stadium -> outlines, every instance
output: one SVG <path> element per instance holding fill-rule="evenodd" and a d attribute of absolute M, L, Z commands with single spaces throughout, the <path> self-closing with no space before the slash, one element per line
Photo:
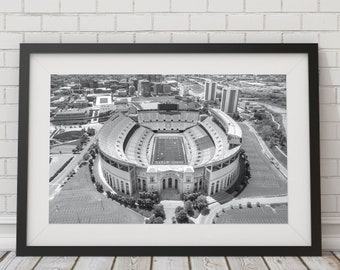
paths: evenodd
<path fill-rule="evenodd" d="M 203 114 L 198 110 L 180 110 L 177 104 L 158 104 L 156 108 L 138 108 L 137 114 L 114 114 L 104 125 L 98 135 L 98 145 L 100 156 L 100 166 L 106 181 L 115 191 L 121 194 L 131 195 L 140 191 L 157 191 L 161 193 L 166 190 L 175 190 L 177 194 L 199 191 L 210 195 L 230 188 L 235 182 L 239 174 L 239 154 L 242 142 L 242 131 L 236 122 L 229 116 L 220 110 L 212 108 Z"/>

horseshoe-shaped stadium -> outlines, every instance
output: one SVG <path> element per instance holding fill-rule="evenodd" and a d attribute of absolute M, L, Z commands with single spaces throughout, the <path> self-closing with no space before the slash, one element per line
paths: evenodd
<path fill-rule="evenodd" d="M 98 135 L 98 144 L 100 156 L 99 164 L 106 181 L 114 190 L 122 194 L 131 195 L 136 192 L 143 191 L 161 191 L 169 189 L 175 190 L 177 194 L 200 191 L 210 195 L 223 190 L 228 190 L 235 182 L 239 174 L 239 154 L 242 142 L 242 132 L 238 124 L 229 116 L 220 110 L 212 108 L 203 114 L 198 110 L 179 110 L 177 104 L 159 104 L 158 109 L 140 109 L 133 115 L 115 114 L 105 123 Z"/>

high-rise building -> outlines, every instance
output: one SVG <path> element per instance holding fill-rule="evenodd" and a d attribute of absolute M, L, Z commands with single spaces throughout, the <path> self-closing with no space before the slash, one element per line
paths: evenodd
<path fill-rule="evenodd" d="M 217 87 L 216 83 L 211 81 L 212 80 L 208 80 L 205 82 L 204 95 L 204 100 L 207 101 L 211 101 L 215 100 L 216 96 L 216 87 Z"/>
<path fill-rule="evenodd" d="M 227 114 L 232 114 L 236 112 L 238 103 L 239 95 L 239 89 L 233 89 L 223 88 L 222 90 L 222 94 L 220 106 L 220 109 Z"/>
<path fill-rule="evenodd" d="M 141 95 L 147 97 L 151 95 L 151 86 L 149 81 L 147 80 L 139 80 L 138 83 L 138 91 L 139 95 Z"/>
<path fill-rule="evenodd" d="M 163 93 L 163 85 L 161 83 L 157 82 L 155 83 L 153 83 L 153 93 L 156 95 L 160 94 L 158 93 Z"/>

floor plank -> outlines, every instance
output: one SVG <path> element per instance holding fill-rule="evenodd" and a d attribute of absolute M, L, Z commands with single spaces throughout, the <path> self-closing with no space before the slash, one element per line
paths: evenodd
<path fill-rule="evenodd" d="M 330 253 L 325 253 L 327 254 L 323 254 L 322 257 L 301 257 L 301 258 L 310 270 L 335 270 L 335 269 L 339 270 L 340 268 L 340 263 L 339 261 L 334 255 Z"/>
<path fill-rule="evenodd" d="M 4 255 L 8 253 L 7 251 L 0 251 L 0 262 L 4 256 Z"/>
<path fill-rule="evenodd" d="M 113 270 L 146 270 L 150 269 L 151 265 L 151 257 L 117 257 L 114 263 L 114 265 Z"/>
<path fill-rule="evenodd" d="M 16 256 L 15 252 L 10 252 L 0 263 L 0 270 L 4 269 L 9 270 L 29 270 L 33 269 L 40 259 L 40 257 L 16 257 Z"/>
<path fill-rule="evenodd" d="M 265 260 L 270 269 L 271 270 L 308 270 L 302 262 L 298 257 L 264 257 Z"/>
<path fill-rule="evenodd" d="M 191 269 L 198 270 L 227 270 L 229 269 L 227 265 L 226 258 L 224 257 L 190 257 Z"/>
<path fill-rule="evenodd" d="M 189 270 L 189 262 L 188 257 L 153 257 L 153 265 L 152 270 Z"/>
<path fill-rule="evenodd" d="M 71 270 L 74 265 L 77 259 L 77 257 L 43 257 L 34 269 L 35 270 L 48 270 L 52 269 L 65 270 Z"/>
<path fill-rule="evenodd" d="M 260 257 L 227 257 L 228 262 L 231 269 L 232 270 L 258 270 L 268 270 L 268 268 L 265 263 L 263 259 Z"/>
<path fill-rule="evenodd" d="M 77 262 L 74 268 L 72 269 L 77 270 L 110 270 L 112 267 L 114 261 L 114 257 L 80 257 Z"/>

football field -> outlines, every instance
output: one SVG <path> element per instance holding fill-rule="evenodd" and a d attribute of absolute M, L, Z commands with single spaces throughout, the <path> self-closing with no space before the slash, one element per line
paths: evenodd
<path fill-rule="evenodd" d="M 152 164 L 157 165 L 182 165 L 187 163 L 186 155 L 185 154 L 183 141 L 182 137 L 178 136 L 159 136 L 155 138 L 152 156 Z"/>

